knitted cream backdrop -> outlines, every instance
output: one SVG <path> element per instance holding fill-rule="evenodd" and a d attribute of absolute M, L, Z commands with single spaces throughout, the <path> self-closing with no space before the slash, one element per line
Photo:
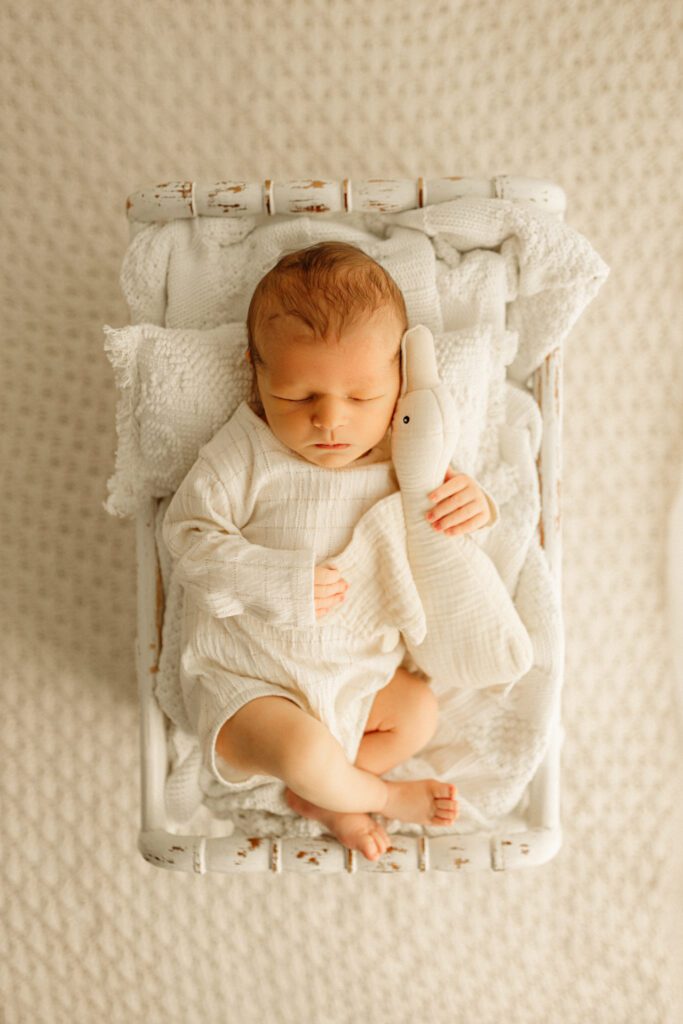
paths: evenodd
<path fill-rule="evenodd" d="M 62 1024 L 227 1021 L 231 1024 L 391 1022 L 658 1024 L 683 1020 L 683 996 L 678 988 L 683 942 L 675 911 L 681 908 L 680 741 L 663 621 L 666 516 L 681 455 L 681 207 L 678 168 L 683 132 L 677 111 L 683 7 L 675 1 L 631 0 L 417 2 L 413 0 L 276 0 L 258 3 L 7 1 L 0 7 L 3 396 L 0 406 L 3 510 L 2 906 L 0 984 L 6 1024 Z M 115 449 L 113 375 L 102 350 L 101 324 L 127 322 L 117 277 L 128 238 L 124 197 L 141 184 L 174 179 L 523 174 L 556 180 L 569 194 L 568 222 L 588 237 L 613 270 L 607 283 L 573 332 L 565 359 L 564 590 L 567 636 L 563 770 L 564 847 L 555 862 L 536 870 L 498 875 L 194 877 L 152 869 L 136 853 L 138 810 L 134 526 L 101 510 Z"/>

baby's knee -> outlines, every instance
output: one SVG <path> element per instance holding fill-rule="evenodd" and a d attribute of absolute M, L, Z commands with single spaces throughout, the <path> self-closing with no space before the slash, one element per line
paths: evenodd
<path fill-rule="evenodd" d="M 247 702 L 225 721 L 218 732 L 215 745 L 216 753 L 237 771 L 279 776 L 287 727 L 293 714 L 302 711 L 291 701 L 276 696 L 256 698 Z"/>
<path fill-rule="evenodd" d="M 410 736 L 415 749 L 420 749 L 429 741 L 436 731 L 439 711 L 438 700 L 431 687 L 424 679 L 401 668 L 401 675 L 397 680 L 398 685 L 394 696 L 395 702 L 394 721 L 399 730 Z"/>
<path fill-rule="evenodd" d="M 263 697 L 251 701 L 232 716 L 222 727 L 217 736 L 216 751 L 226 762 L 240 771 L 270 775 L 282 779 L 294 789 L 296 783 L 314 773 L 324 773 L 330 768 L 334 759 L 342 749 L 322 723 L 315 719 L 292 701 L 278 697 Z"/>
<path fill-rule="evenodd" d="M 397 729 L 413 738 L 413 742 L 421 741 L 423 745 L 429 740 L 436 730 L 439 710 L 438 700 L 431 687 L 423 678 L 400 666 L 390 684 L 378 693 L 369 716 L 367 728 L 371 731 L 375 729 L 382 731 Z"/>
<path fill-rule="evenodd" d="M 413 692 L 414 707 L 413 711 L 416 728 L 424 738 L 425 743 L 433 736 L 437 726 L 439 710 L 438 699 L 430 685 L 423 681 L 418 681 Z"/>

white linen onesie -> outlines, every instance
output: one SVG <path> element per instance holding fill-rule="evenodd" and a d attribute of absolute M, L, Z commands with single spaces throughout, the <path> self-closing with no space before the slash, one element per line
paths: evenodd
<path fill-rule="evenodd" d="M 316 620 L 313 595 L 314 567 L 347 547 L 360 518 L 383 498 L 398 491 L 398 482 L 391 462 L 388 432 L 379 446 L 346 467 L 331 469 L 315 466 L 282 444 L 246 402 L 242 402 L 232 417 L 204 447 L 167 508 L 162 532 L 185 592 L 182 625 L 181 685 L 188 713 L 199 738 L 203 763 L 216 779 L 233 790 L 249 788 L 267 776 L 244 776 L 215 753 L 215 740 L 223 723 L 246 703 L 260 696 L 284 695 L 326 724 L 353 764 L 375 694 L 389 682 L 405 656 L 405 648 L 398 628 L 381 628 L 371 636 L 343 626 L 335 610 Z M 344 605 L 361 598 L 350 586 Z"/>

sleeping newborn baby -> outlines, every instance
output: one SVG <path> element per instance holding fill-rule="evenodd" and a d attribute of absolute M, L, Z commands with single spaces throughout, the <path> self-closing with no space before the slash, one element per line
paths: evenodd
<path fill-rule="evenodd" d="M 434 778 L 394 782 L 380 777 L 424 747 L 436 731 L 438 702 L 427 680 L 401 667 L 407 650 L 400 630 L 350 631 L 335 612 L 354 599 L 353 589 L 334 565 L 334 556 L 348 546 L 357 523 L 377 502 L 399 489 L 391 458 L 389 430 L 400 389 L 400 346 L 408 324 L 403 295 L 383 268 L 354 245 L 326 241 L 283 257 L 256 287 L 248 313 L 248 358 L 254 370 L 253 394 L 205 446 L 168 507 L 162 531 L 184 590 L 181 679 L 186 706 L 197 730 L 205 766 L 226 787 L 234 792 L 279 778 L 290 809 L 319 821 L 344 845 L 375 861 L 388 847 L 390 837 L 370 813 L 421 824 L 450 826 L 457 816 L 456 786 Z M 494 524 L 496 506 L 472 478 L 448 468 L 428 516 L 434 529 L 453 537 Z"/>

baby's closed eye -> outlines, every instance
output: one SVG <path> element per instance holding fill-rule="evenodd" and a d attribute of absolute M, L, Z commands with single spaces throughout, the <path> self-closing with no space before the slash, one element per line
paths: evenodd
<path fill-rule="evenodd" d="M 273 395 L 272 397 L 282 401 L 284 401 L 296 404 L 300 404 L 314 400 L 318 396 L 308 396 L 304 398 L 288 398 L 281 396 Z M 357 402 L 363 402 L 376 401 L 386 396 L 380 394 L 379 396 L 365 397 L 352 397 L 347 400 Z"/>

